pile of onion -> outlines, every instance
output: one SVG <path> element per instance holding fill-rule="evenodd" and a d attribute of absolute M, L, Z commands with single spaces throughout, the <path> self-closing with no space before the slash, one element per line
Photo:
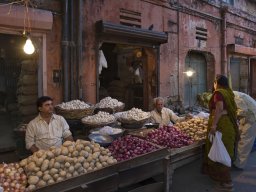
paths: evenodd
<path fill-rule="evenodd" d="M 133 158 L 140 155 L 148 153 L 157 149 L 157 147 L 146 141 L 130 135 L 127 135 L 127 136 L 120 138 L 119 138 L 113 142 L 112 143 L 109 147 L 109 149 L 111 153 L 117 160 L 117 161 L 121 161 Z"/>
<path fill-rule="evenodd" d="M 0 186 L 2 186 L 4 190 L 4 192 L 24 192 L 26 187 L 27 182 L 27 178 L 23 170 L 18 163 L 12 163 L 8 164 L 2 163 L 4 164 L 0 164 Z"/>
<path fill-rule="evenodd" d="M 146 139 L 147 140 L 156 144 L 167 147 L 172 148 L 178 148 L 192 144 L 193 142 L 192 138 L 190 137 L 178 130 L 174 127 L 169 126 L 166 126 L 159 128 L 147 134 Z"/>

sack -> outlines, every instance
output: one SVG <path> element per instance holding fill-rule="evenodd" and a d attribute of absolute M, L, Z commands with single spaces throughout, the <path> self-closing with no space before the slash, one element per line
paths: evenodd
<path fill-rule="evenodd" d="M 208 156 L 212 161 L 217 162 L 218 162 L 229 167 L 231 167 L 231 159 L 223 143 L 221 137 L 222 139 L 222 133 L 218 131 L 215 134 L 215 136 L 211 134 L 209 134 L 209 138 L 212 143 L 211 149 L 210 150 Z"/>

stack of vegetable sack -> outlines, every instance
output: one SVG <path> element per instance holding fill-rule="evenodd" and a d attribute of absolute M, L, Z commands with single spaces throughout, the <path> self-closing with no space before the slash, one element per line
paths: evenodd
<path fill-rule="evenodd" d="M 37 109 L 35 105 L 38 96 L 37 89 L 37 65 L 34 61 L 30 60 L 26 60 L 21 62 L 21 70 L 19 78 L 17 85 L 18 86 L 17 91 L 17 96 L 19 112 L 20 112 L 22 116 L 23 122 L 28 122 L 35 117 L 37 113 Z"/>

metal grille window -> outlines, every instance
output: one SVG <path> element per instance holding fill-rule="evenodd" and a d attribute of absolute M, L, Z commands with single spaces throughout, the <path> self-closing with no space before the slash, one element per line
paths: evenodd
<path fill-rule="evenodd" d="M 124 9 L 120 9 L 120 24 L 128 26 L 136 27 L 141 28 L 141 13 L 129 10 Z"/>
<path fill-rule="evenodd" d="M 238 36 L 235 36 L 235 44 L 243 45 L 243 41 L 244 39 Z"/>
<path fill-rule="evenodd" d="M 200 27 L 196 27 L 196 31 L 197 47 L 199 48 L 206 47 L 207 35 L 207 29 Z"/>
<path fill-rule="evenodd" d="M 256 39 L 253 39 L 252 42 L 252 47 L 255 48 L 256 48 Z"/>
<path fill-rule="evenodd" d="M 207 29 L 200 27 L 196 27 L 196 39 L 206 41 L 207 39 Z"/>
<path fill-rule="evenodd" d="M 234 5 L 234 0 L 223 0 L 221 1 L 227 4 Z"/>

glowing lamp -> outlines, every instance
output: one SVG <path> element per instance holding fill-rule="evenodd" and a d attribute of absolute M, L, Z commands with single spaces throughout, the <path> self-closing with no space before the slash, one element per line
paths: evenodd
<path fill-rule="evenodd" d="M 30 38 L 28 37 L 25 44 L 23 48 L 24 52 L 29 55 L 33 54 L 35 50 L 35 48 Z"/>

